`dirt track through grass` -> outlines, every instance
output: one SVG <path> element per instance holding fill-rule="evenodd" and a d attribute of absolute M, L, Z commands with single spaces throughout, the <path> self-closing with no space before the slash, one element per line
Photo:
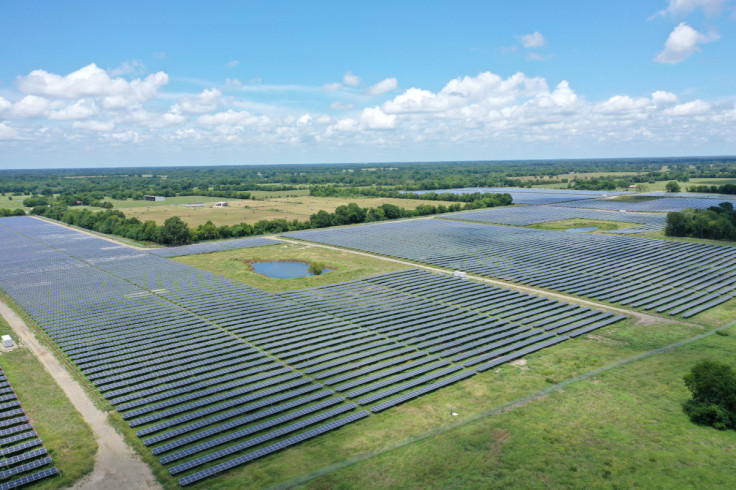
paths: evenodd
<path fill-rule="evenodd" d="M 48 349 L 39 342 L 26 324 L 4 301 L 0 301 L 0 313 L 28 348 L 55 380 L 91 428 L 98 442 L 98 449 L 95 459 L 95 467 L 91 473 L 75 484 L 74 488 L 96 490 L 131 488 L 141 489 L 160 488 L 148 466 L 142 462 L 129 446 L 124 441 L 121 435 L 112 428 L 107 419 L 107 415 L 95 405 L 84 390 Z"/>

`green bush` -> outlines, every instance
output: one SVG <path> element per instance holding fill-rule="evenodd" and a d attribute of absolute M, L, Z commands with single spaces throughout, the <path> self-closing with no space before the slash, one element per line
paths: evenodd
<path fill-rule="evenodd" d="M 323 263 L 317 262 L 311 262 L 309 266 L 308 271 L 310 274 L 317 275 L 321 275 L 325 267 Z"/>
<path fill-rule="evenodd" d="M 703 360 L 694 365 L 689 373 L 684 376 L 684 382 L 692 394 L 692 398 L 684 403 L 684 411 L 695 424 L 712 426 L 718 430 L 736 429 L 736 373 L 730 365 L 708 360 Z"/>

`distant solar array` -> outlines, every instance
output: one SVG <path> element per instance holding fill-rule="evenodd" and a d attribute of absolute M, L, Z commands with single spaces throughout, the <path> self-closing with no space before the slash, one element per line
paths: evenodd
<path fill-rule="evenodd" d="M 34 429 L 17 396 L 1 367 L 0 368 L 0 490 L 21 487 L 48 477 L 58 475 L 60 471 L 52 465 L 52 460 L 37 433 Z"/>
<path fill-rule="evenodd" d="M 635 202 L 631 202 L 614 199 L 596 199 L 572 201 L 554 205 L 568 207 L 594 209 L 636 212 L 678 212 L 688 208 L 697 209 L 706 209 L 713 206 L 717 206 L 722 202 L 727 201 L 736 204 L 736 200 L 732 195 L 730 199 L 716 199 L 685 197 L 667 197 L 645 196 L 646 197 L 652 197 L 652 199 Z"/>
<path fill-rule="evenodd" d="M 501 187 L 497 188 L 476 187 L 474 188 L 445 189 L 422 191 L 412 191 L 416 194 L 422 194 L 430 192 L 457 194 L 466 194 L 479 192 L 484 193 L 507 193 L 511 195 L 515 204 L 547 204 L 578 200 L 585 200 L 600 197 L 622 194 L 624 192 L 604 191 L 586 191 L 551 189 L 519 188 L 505 188 Z"/>
<path fill-rule="evenodd" d="M 637 226 L 609 231 L 613 233 L 644 233 L 661 231 L 666 223 L 666 215 L 649 213 L 626 213 L 588 209 L 578 209 L 556 206 L 521 206 L 513 207 L 493 208 L 449 214 L 442 216 L 451 219 L 473 221 L 509 225 L 522 226 L 576 218 L 597 220 L 614 221 L 639 224 Z"/>
<path fill-rule="evenodd" d="M 440 219 L 388 223 L 292 233 L 285 236 L 387 255 L 590 297 L 675 315 L 680 314 L 687 318 L 727 301 L 736 295 L 736 247 L 598 234 L 581 234 L 526 228 L 491 225 Z"/>
<path fill-rule="evenodd" d="M 171 257 L 213 252 L 262 246 L 282 243 L 281 241 L 267 238 L 243 238 L 239 239 L 227 240 L 180 246 L 164 248 L 150 249 L 149 252 L 162 257 Z"/>
<path fill-rule="evenodd" d="M 620 320 L 620 316 L 511 290 L 420 271 L 406 271 L 328 287 L 274 295 L 186 265 L 30 217 L 0 219 L 0 287 L 12 296 L 118 411 L 183 486 L 343 426 L 524 355 Z"/>

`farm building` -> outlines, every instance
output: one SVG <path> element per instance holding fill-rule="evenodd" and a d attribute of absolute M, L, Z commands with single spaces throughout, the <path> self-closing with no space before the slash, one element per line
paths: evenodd
<path fill-rule="evenodd" d="M 148 201 L 165 201 L 165 197 L 164 196 L 144 195 L 144 199 Z"/>

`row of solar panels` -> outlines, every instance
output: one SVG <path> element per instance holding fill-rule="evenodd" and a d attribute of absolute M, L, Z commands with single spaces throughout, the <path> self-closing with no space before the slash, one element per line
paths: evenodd
<path fill-rule="evenodd" d="M 18 488 L 60 473 L 52 464 L 52 460 L 25 413 L 19 400 L 4 372 L 0 366 L 0 489 Z"/>

